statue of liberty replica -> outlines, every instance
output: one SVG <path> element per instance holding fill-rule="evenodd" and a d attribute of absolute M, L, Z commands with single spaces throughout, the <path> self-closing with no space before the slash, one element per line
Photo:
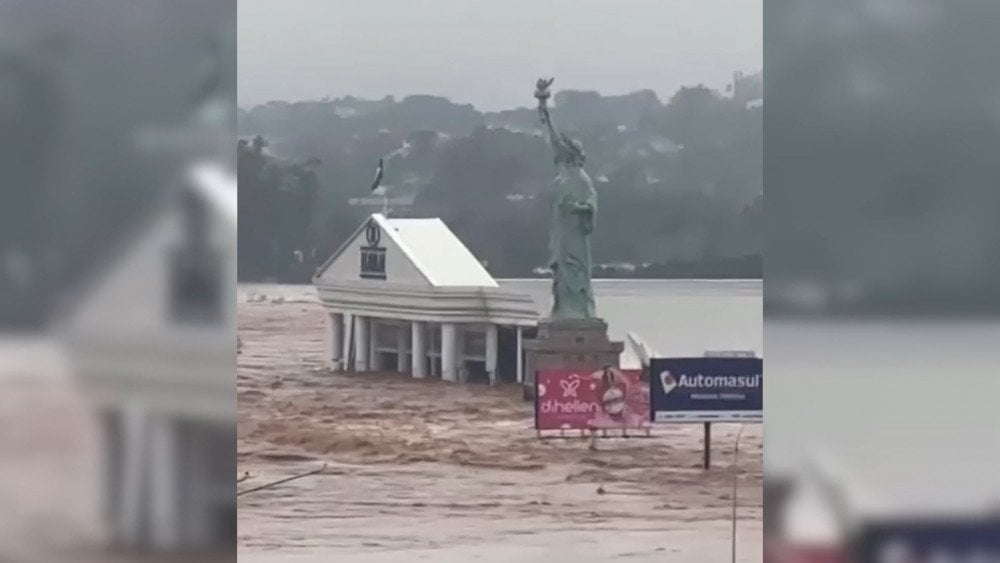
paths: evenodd
<path fill-rule="evenodd" d="M 617 367 L 625 344 L 608 340 L 606 322 L 597 317 L 591 278 L 590 238 L 594 231 L 597 209 L 597 196 L 591 180 L 583 168 L 585 157 L 582 144 L 555 128 L 547 105 L 553 80 L 538 79 L 534 95 L 538 102 L 538 111 L 553 150 L 557 176 L 553 182 L 554 196 L 549 241 L 549 267 L 552 273 L 552 305 L 550 317 L 539 322 L 537 337 L 525 343 L 527 349 L 524 393 L 527 400 L 535 397 L 535 375 L 538 370 L 554 369 L 593 372 L 609 367 Z"/>
<path fill-rule="evenodd" d="M 535 93 L 538 103 L 538 110 L 553 150 L 557 175 L 553 183 L 555 190 L 552 222 L 549 240 L 550 261 L 548 265 L 552 273 L 552 320 L 577 319 L 590 319 L 595 317 L 595 305 L 591 283 L 591 266 L 590 237 L 593 232 L 597 211 L 597 197 L 591 179 L 583 168 L 585 156 L 581 143 L 556 130 L 553 124 L 547 104 L 550 94 L 548 89 L 553 80 L 538 79 Z"/>

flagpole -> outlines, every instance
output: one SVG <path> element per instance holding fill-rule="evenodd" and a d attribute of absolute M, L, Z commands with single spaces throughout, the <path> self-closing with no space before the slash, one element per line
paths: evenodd
<path fill-rule="evenodd" d="M 384 164 L 384 158 L 380 158 L 376 171 L 376 175 L 371 188 L 371 192 L 374 193 L 380 189 L 383 191 L 380 194 L 383 200 L 382 205 L 382 215 L 386 218 L 388 215 L 388 198 L 387 191 L 381 185 L 381 181 L 383 176 Z"/>

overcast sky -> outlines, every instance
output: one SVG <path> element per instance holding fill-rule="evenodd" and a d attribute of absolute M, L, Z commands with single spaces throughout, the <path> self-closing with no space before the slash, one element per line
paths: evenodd
<path fill-rule="evenodd" d="M 652 87 L 664 101 L 680 86 L 701 83 L 722 90 L 735 70 L 756 71 L 762 68 L 762 0 L 240 0 L 238 7 L 238 66 L 239 104 L 243 107 L 276 99 L 292 101 L 349 95 L 378 99 L 386 95 L 435 94 L 490 110 L 533 104 L 533 83 L 541 75 L 557 77 L 554 88 L 591 89 L 610 95 Z"/>

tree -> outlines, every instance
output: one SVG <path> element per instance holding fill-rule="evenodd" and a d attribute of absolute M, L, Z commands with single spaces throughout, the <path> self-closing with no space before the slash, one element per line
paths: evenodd
<path fill-rule="evenodd" d="M 239 247 L 238 252 L 238 275 L 242 280 L 275 279 L 282 281 L 307 281 L 317 261 L 316 244 L 316 231 L 313 221 L 313 211 L 320 188 L 316 170 L 322 163 L 319 159 L 311 157 L 301 162 L 286 163 L 265 154 L 267 142 L 258 135 L 252 141 L 240 140 L 237 145 L 237 153 L 239 196 L 238 205 L 240 220 L 238 224 Z"/>
<path fill-rule="evenodd" d="M 367 196 L 374 162 L 386 158 L 384 183 L 393 195 L 415 195 L 415 207 L 394 210 L 396 215 L 441 217 L 495 276 L 525 276 L 546 263 L 550 202 L 548 186 L 555 174 L 548 146 L 537 133 L 538 113 L 524 109 L 486 114 L 439 97 L 411 96 L 398 102 L 393 99 L 370 101 L 353 98 L 293 103 L 277 102 L 249 109 L 240 115 L 240 131 L 283 139 L 269 150 L 282 155 L 280 160 L 244 141 L 240 204 L 249 207 L 247 217 L 241 212 L 240 231 L 248 230 L 247 265 L 240 264 L 244 278 L 309 279 L 293 272 L 286 255 L 308 244 L 324 259 L 363 221 L 370 208 L 348 206 L 349 198 Z M 560 92 L 556 96 L 559 124 L 585 145 L 587 164 L 600 200 L 593 250 L 595 263 L 627 262 L 672 264 L 680 272 L 743 275 L 761 263 L 762 112 L 700 86 L 680 89 L 665 105 L 650 90 L 616 97 L 592 92 Z M 305 168 L 289 164 L 314 156 L 323 161 Z M 243 202 L 243 173 L 251 180 L 248 202 Z"/>

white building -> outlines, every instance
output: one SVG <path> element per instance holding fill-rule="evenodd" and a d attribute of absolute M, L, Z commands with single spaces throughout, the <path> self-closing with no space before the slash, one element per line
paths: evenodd
<path fill-rule="evenodd" d="M 522 343 L 524 328 L 537 326 L 538 311 L 530 296 L 500 290 L 496 281 L 440 219 L 390 219 L 374 213 L 319 269 L 313 280 L 328 314 L 326 360 L 331 369 L 357 371 L 394 371 L 420 378 L 428 376 L 463 382 L 481 378 L 493 383 L 500 381 L 522 381 L 524 368 Z"/>
<path fill-rule="evenodd" d="M 102 496 L 113 544 L 169 551 L 234 546 L 236 507 L 234 492 L 236 416 L 235 385 L 236 179 L 218 167 L 193 166 L 182 190 L 175 190 L 88 293 L 65 325 L 62 335 L 71 365 L 100 420 L 103 461 Z"/>

